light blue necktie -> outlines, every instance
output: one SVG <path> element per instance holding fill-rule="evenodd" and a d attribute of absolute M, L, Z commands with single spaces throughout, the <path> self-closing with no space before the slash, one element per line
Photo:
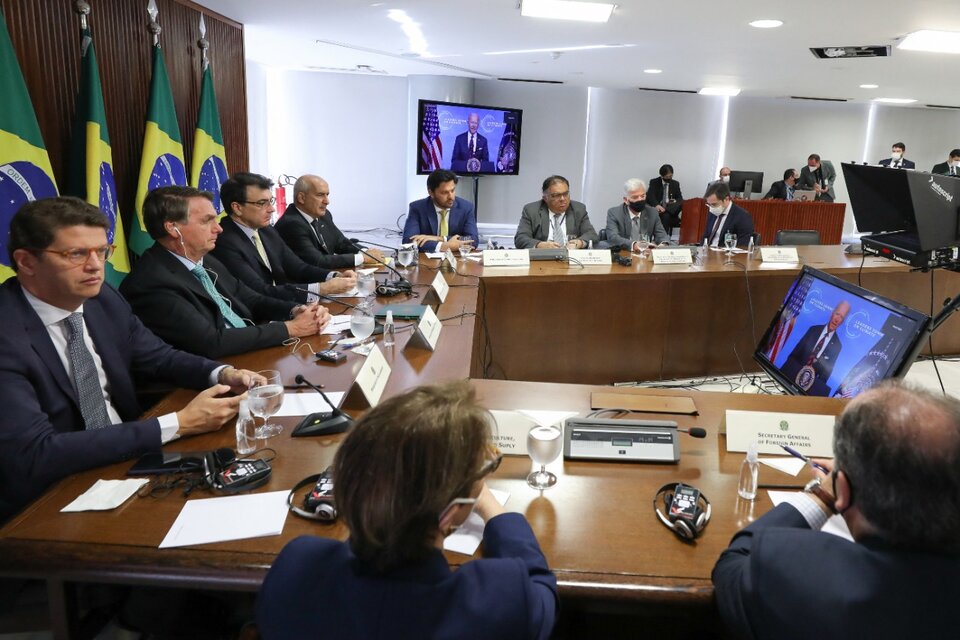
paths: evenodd
<path fill-rule="evenodd" d="M 198 279 L 207 293 L 217 305 L 228 327 L 233 328 L 242 328 L 246 326 L 244 321 L 237 315 L 217 291 L 209 275 L 201 265 L 196 265 L 191 271 Z"/>
<path fill-rule="evenodd" d="M 72 364 L 74 386 L 77 392 L 80 409 L 86 429 L 98 429 L 111 424 L 108 414 L 103 392 L 93 357 L 83 340 L 83 318 L 81 313 L 76 312 L 69 315 L 64 321 L 68 329 L 69 336 L 67 342 L 68 354 Z"/>

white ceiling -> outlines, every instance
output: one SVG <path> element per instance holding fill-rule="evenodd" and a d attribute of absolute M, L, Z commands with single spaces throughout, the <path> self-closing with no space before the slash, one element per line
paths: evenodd
<path fill-rule="evenodd" d="M 818 61 L 809 51 L 810 46 L 892 45 L 909 32 L 921 29 L 960 31 L 960 2 L 949 0 L 694 0 L 621 0 L 608 24 L 593 24 L 520 17 L 517 0 L 414 0 L 375 2 L 359 0 L 197 0 L 201 4 L 245 25 L 247 58 L 271 67 L 352 69 L 363 64 L 392 75 L 430 74 L 555 80 L 574 85 L 615 88 L 648 88 L 695 90 L 708 84 L 741 86 L 744 96 L 803 96 L 867 101 L 877 97 L 916 98 L 918 103 L 960 106 L 960 89 L 957 82 L 960 56 L 893 50 L 890 58 Z M 402 10 L 422 30 L 428 55 L 410 59 L 411 44 L 400 23 L 387 17 L 390 10 Z M 484 52 L 583 46 L 628 43 L 630 48 L 566 52 L 557 57 L 548 52 L 485 56 Z M 754 29 L 746 23 L 759 18 L 778 18 L 786 23 L 778 29 Z M 659 76 L 642 73 L 645 68 L 663 69 Z M 879 84 L 879 89 L 859 89 L 863 83 Z"/>

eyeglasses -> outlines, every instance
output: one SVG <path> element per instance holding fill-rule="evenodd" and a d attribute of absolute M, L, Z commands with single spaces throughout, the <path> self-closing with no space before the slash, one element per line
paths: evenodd
<path fill-rule="evenodd" d="M 268 199 L 264 199 L 256 201 L 244 201 L 243 204 L 248 204 L 253 205 L 261 209 L 274 205 L 276 202 L 276 197 L 272 197 Z"/>
<path fill-rule="evenodd" d="M 64 250 L 41 249 L 40 251 L 59 255 L 71 263 L 77 265 L 85 264 L 89 259 L 92 254 L 96 254 L 100 261 L 104 262 L 110 258 L 115 249 L 115 245 L 102 245 L 104 246 L 89 248 L 79 248 Z"/>
<path fill-rule="evenodd" d="M 546 194 L 548 198 L 553 200 L 566 199 L 570 198 L 570 191 L 559 193 L 550 193 Z"/>

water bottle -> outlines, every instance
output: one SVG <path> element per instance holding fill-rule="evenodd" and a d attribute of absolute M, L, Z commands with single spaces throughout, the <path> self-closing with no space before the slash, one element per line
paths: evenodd
<path fill-rule="evenodd" d="M 255 451 L 257 447 L 255 422 L 250 412 L 248 399 L 244 398 L 240 401 L 238 414 L 236 422 L 236 450 L 239 455 L 248 455 Z"/>
<path fill-rule="evenodd" d="M 754 250 L 754 237 L 751 235 L 748 242 L 747 251 L 748 256 L 753 256 Z"/>
<path fill-rule="evenodd" d="M 590 250 L 594 249 L 593 248 L 593 241 L 589 239 L 587 249 Z"/>
<path fill-rule="evenodd" d="M 756 497 L 758 488 L 758 443 L 755 441 L 749 445 L 745 460 L 741 465 L 738 484 L 738 494 L 740 498 L 753 501 Z"/>
<path fill-rule="evenodd" d="M 392 310 L 388 310 L 385 320 L 383 330 L 383 338 L 382 343 L 384 347 L 393 347 L 395 344 L 395 327 Z"/>

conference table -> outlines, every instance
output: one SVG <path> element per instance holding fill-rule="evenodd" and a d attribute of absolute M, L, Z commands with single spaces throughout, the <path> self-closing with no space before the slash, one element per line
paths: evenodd
<path fill-rule="evenodd" d="M 387 398 L 419 384 L 468 378 L 487 408 L 568 411 L 584 416 L 591 410 L 591 394 L 598 391 L 687 397 L 695 403 L 697 415 L 632 414 L 631 418 L 674 419 L 680 427 L 703 426 L 708 433 L 704 440 L 681 436 L 679 464 L 660 464 L 558 460 L 548 466 L 560 477 L 556 486 L 540 493 L 525 485 L 532 464 L 526 457 L 508 456 L 488 484 L 509 493 L 508 509 L 526 514 L 557 577 L 564 611 L 609 610 L 666 612 L 687 623 L 715 624 L 709 572 L 734 533 L 773 506 L 763 491 L 753 503 L 737 499 L 736 486 L 742 454 L 728 452 L 719 431 L 726 409 L 835 414 L 843 409 L 840 400 L 658 389 L 615 389 L 605 382 L 527 381 L 509 376 L 514 361 L 530 355 L 507 353 L 516 340 L 507 334 L 536 326 L 548 339 L 538 361 L 557 378 L 565 377 L 564 368 L 589 362 L 607 339 L 582 334 L 570 343 L 562 325 L 576 315 L 616 333 L 620 325 L 643 325 L 647 316 L 668 316 L 677 307 L 671 296 L 699 291 L 701 312 L 677 325 L 673 342 L 697 342 L 697 327 L 710 334 L 737 317 L 729 299 L 710 303 L 711 291 L 732 291 L 745 282 L 744 268 L 725 265 L 722 256 L 711 255 L 701 269 L 654 266 L 636 258 L 632 266 L 573 268 L 562 264 L 534 263 L 523 269 L 495 269 L 464 261 L 443 277 L 451 286 L 447 299 L 436 310 L 444 325 L 434 351 L 405 345 L 414 332 L 401 321 L 395 347 L 381 349 L 392 371 L 383 395 Z M 75 583 L 110 583 L 256 592 L 277 552 L 299 534 L 346 539 L 342 523 L 324 524 L 288 515 L 281 535 L 171 549 L 157 548 L 188 499 L 177 491 L 161 498 L 135 497 L 113 511 L 63 514 L 60 510 L 99 479 L 123 479 L 130 461 L 67 476 L 0 529 L 0 575 L 40 578 L 48 582 L 55 637 L 68 639 L 75 630 Z M 308 337 L 295 346 L 280 346 L 225 359 L 236 367 L 280 370 L 287 385 L 299 374 L 331 391 L 348 391 L 365 359 L 351 352 L 341 364 L 320 363 L 311 353 L 329 344 L 329 336 Z M 256 492 L 287 491 L 300 479 L 329 467 L 341 437 L 290 438 L 296 418 L 273 418 L 285 426 L 284 433 L 266 442 L 277 452 L 270 481 Z M 698 487 L 713 503 L 713 518 L 701 537 L 691 545 L 680 540 L 657 521 L 651 504 L 659 486 L 678 480 Z M 863 284 L 880 283 L 907 293 L 910 285 L 920 290 L 929 276 L 867 258 L 863 266 Z M 800 251 L 805 263 L 824 263 L 844 278 L 855 278 L 859 259 L 846 258 L 839 247 L 808 247 Z M 205 451 L 234 444 L 232 424 L 219 431 L 173 442 L 164 450 Z M 754 281 L 788 282 L 798 269 L 747 264 L 746 271 Z M 437 261 L 423 258 L 410 277 L 420 298 L 436 274 Z M 177 389 L 151 409 L 150 416 L 180 409 L 195 393 Z M 800 486 L 806 479 L 763 468 L 759 482 Z M 618 360 L 644 361 L 659 356 L 653 351 L 621 352 Z M 634 317 L 616 307 L 637 295 L 645 300 Z M 554 305 L 546 317 L 528 317 L 550 300 Z M 446 554 L 452 566 L 470 560 L 465 555 Z M 531 280 L 547 290 L 538 303 Z M 588 297 L 578 289 L 599 286 L 601 293 Z M 189 499 L 215 497 L 213 493 L 195 491 Z M 755 305 L 763 284 L 752 286 Z M 766 305 L 775 297 L 772 291 L 762 296 Z M 601 371 L 603 362 L 584 371 Z M 603 297 L 619 289 L 614 300 Z"/>
<path fill-rule="evenodd" d="M 756 233 L 760 234 L 762 244 L 773 244 L 778 230 L 815 230 L 820 232 L 821 243 L 829 245 L 841 242 L 846 207 L 845 203 L 818 201 L 809 202 L 768 199 L 735 199 L 734 203 L 748 211 L 751 215 Z M 705 227 L 707 214 L 704 198 L 691 198 L 683 201 L 681 219 L 680 241 L 686 243 L 698 243 L 706 231 Z"/>

